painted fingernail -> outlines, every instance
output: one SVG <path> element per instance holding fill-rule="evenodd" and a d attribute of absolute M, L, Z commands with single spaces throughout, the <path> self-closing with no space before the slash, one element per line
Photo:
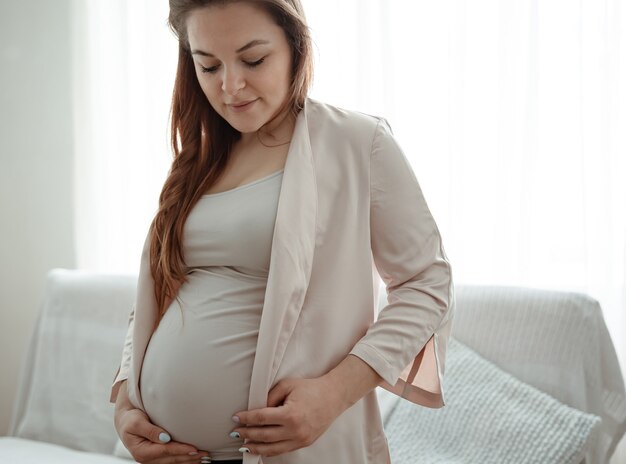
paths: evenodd
<path fill-rule="evenodd" d="M 232 416 L 232 420 L 235 422 L 239 423 L 240 421 L 239 417 L 235 415 L 236 416 Z"/>
<path fill-rule="evenodd" d="M 235 431 L 234 431 L 230 433 L 229 436 L 234 439 L 239 438 L 240 438 L 240 436 L 239 432 Z"/>
<path fill-rule="evenodd" d="M 242 447 L 237 450 L 240 452 L 245 452 L 249 453 L 250 451 L 249 449 L 245 447 Z"/>
<path fill-rule="evenodd" d="M 159 439 L 161 442 L 166 443 L 170 441 L 171 439 L 170 435 L 164 432 L 161 432 L 159 435 Z"/>

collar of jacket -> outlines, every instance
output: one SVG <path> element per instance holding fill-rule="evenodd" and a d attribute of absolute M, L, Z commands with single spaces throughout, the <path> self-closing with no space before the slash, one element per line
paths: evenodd
<path fill-rule="evenodd" d="M 315 243 L 317 212 L 317 191 L 313 156 L 311 146 L 307 116 L 311 108 L 311 100 L 307 98 L 304 108 L 300 112 L 297 118 L 284 169 L 273 237 L 268 278 L 258 338 L 257 349 L 252 371 L 248 405 L 250 410 L 267 406 L 267 394 L 275 378 L 286 348 L 300 314 L 311 275 Z"/>

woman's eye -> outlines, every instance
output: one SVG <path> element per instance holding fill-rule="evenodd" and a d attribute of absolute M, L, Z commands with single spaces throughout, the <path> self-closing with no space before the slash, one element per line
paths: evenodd
<path fill-rule="evenodd" d="M 264 62 L 265 58 L 265 57 L 253 62 L 250 62 L 244 61 L 245 65 L 251 68 L 254 68 L 258 66 Z M 205 67 L 201 65 L 200 64 L 201 71 L 204 73 L 210 73 L 212 74 L 216 72 L 219 66 Z"/>
<path fill-rule="evenodd" d="M 252 68 L 256 67 L 262 63 L 263 63 L 265 58 L 262 58 L 254 62 L 245 62 L 247 66 L 251 67 Z"/>
<path fill-rule="evenodd" d="M 208 68 L 201 65 L 200 66 L 203 73 L 215 73 L 217 70 L 217 66 L 213 66 Z"/>

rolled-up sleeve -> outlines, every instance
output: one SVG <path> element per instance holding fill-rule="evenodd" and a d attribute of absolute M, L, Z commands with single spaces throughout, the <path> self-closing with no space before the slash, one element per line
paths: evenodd
<path fill-rule="evenodd" d="M 443 247 L 440 233 L 426 203 L 414 172 L 386 121 L 382 118 L 378 123 L 372 144 L 370 163 L 370 222 L 371 246 L 374 263 L 386 287 L 388 304 L 380 311 L 377 319 L 350 352 L 367 362 L 384 380 L 382 387 L 410 401 L 427 407 L 438 408 L 445 405 L 442 384 L 446 351 L 454 310 L 454 295 L 451 268 Z"/>

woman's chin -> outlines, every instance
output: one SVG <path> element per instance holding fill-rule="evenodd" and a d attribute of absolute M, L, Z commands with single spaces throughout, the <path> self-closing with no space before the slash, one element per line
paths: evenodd
<path fill-rule="evenodd" d="M 243 134 L 247 134 L 255 132 L 263 125 L 254 121 L 243 121 L 239 118 L 234 118 L 228 117 L 230 118 L 224 118 L 232 128 Z"/>

